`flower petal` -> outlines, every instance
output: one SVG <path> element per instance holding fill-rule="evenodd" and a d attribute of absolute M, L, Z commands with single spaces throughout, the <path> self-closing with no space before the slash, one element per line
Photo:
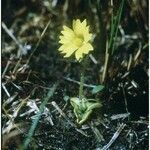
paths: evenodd
<path fill-rule="evenodd" d="M 87 24 L 86 18 L 82 23 L 82 24 L 85 28 Z"/>
<path fill-rule="evenodd" d="M 74 23 L 73 28 L 74 31 L 77 36 L 82 36 L 85 29 L 83 25 L 82 24 L 78 18 Z"/>
<path fill-rule="evenodd" d="M 64 37 L 60 39 L 59 43 L 64 44 L 66 44 L 70 42 L 71 41 Z"/>
<path fill-rule="evenodd" d="M 85 43 L 89 42 L 92 38 L 92 34 L 86 33 L 84 35 L 84 41 Z"/>
<path fill-rule="evenodd" d="M 69 57 L 76 51 L 78 47 L 77 47 L 74 45 L 70 44 L 67 48 L 66 46 L 66 49 L 65 49 L 61 52 L 67 54 L 63 57 Z"/>
<path fill-rule="evenodd" d="M 61 45 L 63 46 L 59 46 L 61 47 L 57 50 L 62 51 L 63 51 L 65 47 L 65 45 Z"/>
<path fill-rule="evenodd" d="M 71 32 L 73 32 L 73 30 L 66 26 L 63 26 L 64 31 Z"/>
<path fill-rule="evenodd" d="M 75 52 L 75 56 L 77 60 L 81 60 L 79 59 L 83 58 L 83 54 L 88 54 L 90 50 L 91 52 L 93 49 L 92 45 L 88 43 L 85 44 Z"/>
<path fill-rule="evenodd" d="M 69 39 L 74 37 L 74 33 L 73 30 L 66 26 L 63 26 L 63 28 L 64 30 L 60 32 L 63 34 L 64 38 L 65 36 L 68 40 Z"/>

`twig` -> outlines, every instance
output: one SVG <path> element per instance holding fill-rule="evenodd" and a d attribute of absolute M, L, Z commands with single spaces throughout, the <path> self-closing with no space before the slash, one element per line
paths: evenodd
<path fill-rule="evenodd" d="M 95 149 L 97 150 L 106 150 L 113 144 L 120 134 L 122 130 L 123 130 L 126 125 L 127 124 L 123 124 L 123 122 L 118 129 L 114 134 L 113 136 L 107 145 L 105 145 L 102 149 L 100 148 Z"/>
<path fill-rule="evenodd" d="M 127 99 L 126 98 L 125 91 L 123 86 L 122 84 L 122 88 L 124 99 L 125 104 L 126 112 L 129 113 L 128 108 Z"/>

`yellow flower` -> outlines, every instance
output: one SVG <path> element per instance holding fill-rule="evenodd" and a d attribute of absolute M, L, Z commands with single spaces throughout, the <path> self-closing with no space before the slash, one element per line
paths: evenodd
<path fill-rule="evenodd" d="M 73 54 L 75 54 L 75 57 L 78 61 L 82 59 L 84 55 L 84 54 L 88 54 L 89 52 L 93 50 L 93 46 L 90 43 L 91 37 L 92 39 L 92 34 L 89 33 L 89 26 L 87 26 L 87 23 L 86 18 L 82 23 L 78 18 L 77 20 L 73 20 L 73 29 L 68 28 L 70 27 L 64 26 L 63 27 L 63 31 L 61 31 L 62 35 L 59 37 L 60 39 L 59 43 L 62 44 L 59 49 L 59 51 L 66 55 L 63 57 L 69 57 Z"/>

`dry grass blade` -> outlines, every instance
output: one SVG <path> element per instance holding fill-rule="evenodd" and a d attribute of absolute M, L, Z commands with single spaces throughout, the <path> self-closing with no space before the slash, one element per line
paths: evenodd
<path fill-rule="evenodd" d="M 116 120 L 122 118 L 123 119 L 130 116 L 130 113 L 122 113 L 124 114 L 119 114 L 113 115 L 109 118 L 111 118 L 111 120 Z"/>
<path fill-rule="evenodd" d="M 104 83 L 106 76 L 108 64 L 109 59 L 108 46 L 108 41 L 106 42 L 106 46 L 105 59 L 104 67 L 103 71 L 101 83 Z"/>
<path fill-rule="evenodd" d="M 29 62 L 33 55 L 37 49 L 45 33 L 49 26 L 51 21 L 49 21 L 43 31 L 34 49 L 28 59 L 26 63 L 27 66 Z"/>
<path fill-rule="evenodd" d="M 7 96 L 10 97 L 10 94 L 7 89 L 4 82 L 3 84 L 2 82 L 2 87 L 4 90 Z"/>
<path fill-rule="evenodd" d="M 103 141 L 105 141 L 105 140 L 103 136 L 98 129 L 94 124 L 95 123 L 91 122 L 90 125 L 91 128 L 94 133 L 96 138 L 99 143 Z"/>
<path fill-rule="evenodd" d="M 122 130 L 123 130 L 126 125 L 127 124 L 123 124 L 123 122 L 113 136 L 107 145 L 105 145 L 102 149 L 98 148 L 95 150 L 106 150 L 110 148 L 110 147 L 118 137 L 120 134 Z"/>
<path fill-rule="evenodd" d="M 80 82 L 70 78 L 66 77 L 64 77 L 65 80 L 75 83 L 79 85 L 80 85 Z M 88 84 L 84 83 L 83 86 L 86 87 L 93 88 L 97 85 Z"/>
<path fill-rule="evenodd" d="M 9 67 L 9 65 L 10 65 L 13 58 L 13 56 L 11 57 L 10 58 L 7 62 L 6 66 L 2 74 L 2 80 L 4 78 L 7 71 Z"/>
<path fill-rule="evenodd" d="M 2 23 L 2 27 L 5 31 L 14 41 L 18 46 L 20 50 L 19 52 L 18 50 L 18 59 L 20 57 L 25 50 L 25 49 L 22 45 L 12 33 L 7 27 L 3 21 Z"/>

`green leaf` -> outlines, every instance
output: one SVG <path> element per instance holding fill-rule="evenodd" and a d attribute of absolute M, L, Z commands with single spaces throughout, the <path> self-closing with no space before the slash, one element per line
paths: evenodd
<path fill-rule="evenodd" d="M 68 101 L 70 97 L 66 95 L 63 97 L 63 98 L 65 102 L 69 102 Z"/>
<path fill-rule="evenodd" d="M 92 90 L 92 94 L 95 94 L 103 90 L 104 88 L 104 86 L 102 85 L 97 85 L 99 86 L 95 86 Z"/>

